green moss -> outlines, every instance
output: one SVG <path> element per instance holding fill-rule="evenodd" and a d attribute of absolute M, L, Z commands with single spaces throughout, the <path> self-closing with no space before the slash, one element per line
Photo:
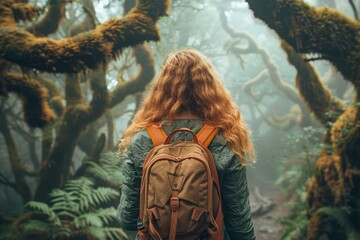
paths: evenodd
<path fill-rule="evenodd" d="M 329 127 L 333 126 L 326 124 L 330 122 L 332 123 L 336 121 L 339 116 L 343 113 L 346 106 L 341 100 L 336 98 L 332 96 L 331 92 L 322 82 L 315 69 L 310 63 L 305 61 L 302 55 L 298 53 L 288 44 L 284 41 L 282 41 L 281 46 L 286 52 L 289 63 L 293 65 L 297 69 L 296 82 L 296 86 L 299 90 L 301 96 L 305 101 L 307 105 L 310 110 L 325 127 Z"/>
<path fill-rule="evenodd" d="M 360 177 L 353 174 L 360 169 L 360 121 L 359 106 L 355 104 L 347 106 L 332 97 L 330 91 L 325 88 L 317 78 L 311 78 L 309 68 L 303 66 L 289 57 L 292 64 L 297 67 L 298 73 L 297 84 L 309 107 L 328 128 L 325 143 L 331 146 L 332 151 L 322 150 L 316 163 L 316 173 L 312 180 L 308 194 L 308 201 L 313 212 L 310 217 L 308 232 L 308 239 L 319 239 L 324 236 L 333 239 L 344 239 L 345 229 L 339 228 L 339 224 L 324 215 L 319 215 L 314 212 L 319 208 L 326 207 L 348 208 L 353 210 L 346 212 L 346 217 L 349 222 L 358 222 L 360 217 L 356 209 L 358 209 L 360 196 L 358 189 L 360 185 Z M 360 34 L 360 26 L 357 21 L 352 20 L 334 9 L 312 7 L 299 0 L 274 0 L 270 1 L 258 0 L 247 0 L 255 15 L 263 20 L 294 48 L 297 52 L 306 53 L 315 53 L 334 64 L 344 77 L 353 84 L 358 95 L 360 92 Z M 355 98 L 359 100 L 359 95 Z M 354 232 L 359 233 L 358 229 Z"/>
<path fill-rule="evenodd" d="M 273 1 L 255 0 L 247 0 L 251 9 L 254 11 L 254 15 L 264 21 L 268 26 L 276 31 L 280 37 L 284 39 L 299 52 L 306 53 L 316 53 L 333 63 L 343 76 L 353 82 L 359 84 L 359 69 L 358 69 L 360 57 L 358 53 L 360 49 L 359 34 L 360 27 L 357 21 L 353 20 L 336 10 L 328 8 L 318 8 L 312 7 L 300 0 L 289 1 L 271 0 Z"/>
<path fill-rule="evenodd" d="M 16 22 L 18 22 L 21 20 L 31 20 L 39 16 L 42 11 L 42 8 L 34 6 L 28 5 L 30 4 L 18 3 L 13 3 L 11 6 L 12 12 L 13 10 L 13 15 Z"/>
<path fill-rule="evenodd" d="M 165 13 L 168 5 L 168 1 L 143 1 L 143 5 L 138 3 L 138 10 L 136 7 L 122 19 L 112 19 L 88 32 L 79 34 L 72 38 L 57 40 L 53 40 L 45 38 L 38 38 L 31 34 L 21 30 L 13 28 L 0 28 L 0 47 L 1 57 L 9 61 L 25 67 L 34 68 L 41 71 L 74 73 L 79 72 L 88 68 L 95 69 L 100 65 L 106 62 L 110 59 L 115 58 L 121 53 L 124 48 L 137 45 L 146 41 L 155 41 L 159 40 L 159 33 L 155 25 L 157 19 Z"/>

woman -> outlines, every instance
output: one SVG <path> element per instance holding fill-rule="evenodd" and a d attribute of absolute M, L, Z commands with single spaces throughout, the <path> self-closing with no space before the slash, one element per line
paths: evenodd
<path fill-rule="evenodd" d="M 146 155 L 154 146 L 145 128 L 151 122 L 161 122 L 164 130 L 168 135 L 174 129 L 185 127 L 197 133 L 204 123 L 211 123 L 221 130 L 208 147 L 214 157 L 219 177 L 224 217 L 225 236 L 235 240 L 248 239 L 255 239 L 249 204 L 249 194 L 247 185 L 245 164 L 254 163 L 254 148 L 249 138 L 250 134 L 235 104 L 221 82 L 212 65 L 207 58 L 196 50 L 188 49 L 170 54 L 165 61 L 161 72 L 134 118 L 132 123 L 125 132 L 125 136 L 119 146 L 119 153 L 126 153 L 124 165 L 124 178 L 120 203 L 118 209 L 118 216 L 122 229 L 136 231 L 136 224 L 139 213 L 140 188 L 142 165 Z M 174 136 L 175 141 L 187 140 L 187 136 L 179 134 Z"/>

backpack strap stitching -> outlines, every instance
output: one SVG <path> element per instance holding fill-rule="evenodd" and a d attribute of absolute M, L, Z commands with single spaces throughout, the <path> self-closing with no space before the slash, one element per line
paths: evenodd
<path fill-rule="evenodd" d="M 213 139 L 216 135 L 218 131 L 218 128 L 217 128 L 212 125 L 208 123 L 206 123 L 200 130 L 197 134 L 197 136 L 199 144 L 204 145 L 202 146 L 208 147 Z"/>
<path fill-rule="evenodd" d="M 160 123 L 156 122 L 157 123 L 152 123 L 145 127 L 151 139 L 154 146 L 155 147 L 160 145 L 164 143 L 167 137 L 167 135 L 160 125 Z"/>

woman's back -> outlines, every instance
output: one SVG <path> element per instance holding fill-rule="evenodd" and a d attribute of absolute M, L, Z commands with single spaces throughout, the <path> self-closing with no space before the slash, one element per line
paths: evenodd
<path fill-rule="evenodd" d="M 210 145 L 209 148 L 216 162 L 216 166 L 219 177 L 223 204 L 224 225 L 232 240 L 255 239 L 251 220 L 245 164 L 255 162 L 255 150 L 250 138 L 250 132 L 246 126 L 245 122 L 231 96 L 222 83 L 214 67 L 206 57 L 196 50 L 192 49 L 184 49 L 168 55 L 164 62 L 162 69 L 133 119 L 131 124 L 126 130 L 119 146 L 119 152 L 126 154 L 124 165 L 124 179 L 122 193 L 119 208 L 119 221 L 125 229 L 136 230 L 136 220 L 139 215 L 140 189 L 143 161 L 152 147 L 151 139 L 144 129 L 152 122 L 161 122 L 167 134 L 174 129 L 182 127 L 191 128 L 194 132 L 198 132 L 204 122 L 218 128 L 220 132 Z M 190 136 L 179 134 L 174 140 L 185 140 Z"/>
<path fill-rule="evenodd" d="M 251 220 L 249 203 L 248 198 L 248 191 L 246 179 L 246 170 L 240 163 L 239 159 L 230 149 L 225 139 L 224 139 L 220 132 L 213 140 L 208 147 L 215 160 L 218 173 L 223 204 L 224 220 L 226 231 L 232 239 L 254 239 L 253 226 Z M 153 147 L 151 139 L 146 130 L 142 130 L 133 134 L 127 153 L 129 157 L 130 161 L 125 163 L 125 183 L 122 192 L 127 197 L 122 199 L 119 206 L 119 220 L 123 227 L 130 226 L 129 223 L 134 224 L 139 214 L 139 183 L 141 179 L 143 162 L 147 154 Z M 197 133 L 203 125 L 202 121 L 198 119 L 175 119 L 171 124 L 163 126 L 164 131 L 168 134 L 173 130 L 184 127 L 188 128 Z M 178 133 L 173 138 L 174 141 L 180 141 L 191 140 L 191 135 L 184 133 Z"/>

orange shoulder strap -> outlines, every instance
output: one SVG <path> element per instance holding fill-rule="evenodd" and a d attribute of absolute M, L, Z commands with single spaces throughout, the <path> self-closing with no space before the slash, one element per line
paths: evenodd
<path fill-rule="evenodd" d="M 165 132 L 160 125 L 161 124 L 157 122 L 155 123 L 150 123 L 146 128 L 147 132 L 148 132 L 151 139 L 153 143 L 154 147 L 158 146 L 162 144 L 164 144 L 165 140 L 166 140 L 167 136 Z"/>
<path fill-rule="evenodd" d="M 206 123 L 200 130 L 197 134 L 198 142 L 203 145 L 203 146 L 208 147 L 213 139 L 216 135 L 218 131 L 218 128 L 215 128 L 213 125 Z"/>
<path fill-rule="evenodd" d="M 159 123 L 150 123 L 146 128 L 147 131 L 153 143 L 154 147 L 158 146 L 164 143 L 167 137 L 167 135 L 163 129 L 161 127 Z M 216 135 L 218 131 L 218 128 L 215 128 L 213 125 L 206 123 L 200 130 L 197 134 L 198 142 L 203 145 L 203 146 L 208 147 L 213 139 Z"/>

